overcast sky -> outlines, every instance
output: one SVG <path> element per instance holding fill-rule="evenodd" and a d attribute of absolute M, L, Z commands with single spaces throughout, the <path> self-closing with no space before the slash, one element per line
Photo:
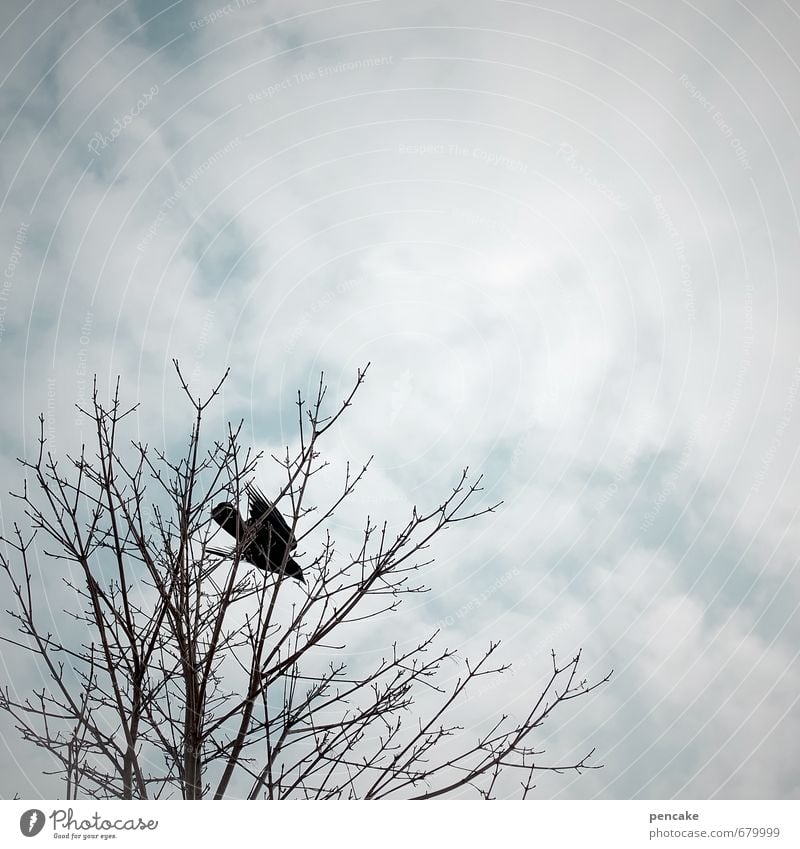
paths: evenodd
<path fill-rule="evenodd" d="M 392 518 L 414 503 L 435 503 L 465 465 L 485 471 L 486 499 L 505 500 L 498 514 L 453 528 L 427 577 L 433 592 L 408 604 L 380 639 L 443 627 L 443 640 L 474 654 L 495 638 L 517 670 L 502 689 L 481 694 L 464 708 L 465 735 L 492 712 L 525 706 L 547 674 L 550 648 L 567 657 L 581 647 L 589 678 L 616 671 L 606 688 L 568 708 L 542 733 L 548 752 L 562 761 L 594 745 L 602 771 L 542 778 L 538 795 L 561 798 L 798 798 L 798 737 L 800 377 L 799 291 L 800 19 L 797 3 L 561 1 L 551 8 L 522 0 L 317 2 L 313 0 L 133 2 L 4 0 L 0 13 L 0 288 L 2 526 L 5 533 L 15 509 L 6 494 L 20 479 L 14 458 L 34 450 L 40 410 L 53 451 L 63 453 L 86 437 L 73 406 L 86 401 L 94 372 L 104 392 L 119 373 L 125 398 L 143 403 L 133 431 L 158 444 L 180 446 L 188 427 L 170 360 L 179 358 L 196 391 L 207 390 L 229 364 L 233 372 L 211 422 L 244 417 L 246 443 L 272 450 L 294 441 L 294 392 L 314 385 L 323 369 L 337 398 L 367 360 L 373 363 L 364 391 L 329 445 L 336 458 L 377 459 L 344 521 L 357 525 L 377 503 Z M 1 795 L 47 795 L 43 756 L 21 742 L 5 720 Z M 31 683 L 13 657 L 2 677 Z M 265 466 L 260 482 L 269 489 L 276 471 Z"/>

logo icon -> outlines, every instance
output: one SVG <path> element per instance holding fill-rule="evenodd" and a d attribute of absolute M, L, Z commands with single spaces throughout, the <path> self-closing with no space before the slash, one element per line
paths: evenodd
<path fill-rule="evenodd" d="M 45 822 L 45 815 L 41 810 L 35 809 L 30 809 L 22 814 L 20 821 L 20 829 L 23 835 L 29 837 L 33 837 L 39 834 L 44 826 Z"/>

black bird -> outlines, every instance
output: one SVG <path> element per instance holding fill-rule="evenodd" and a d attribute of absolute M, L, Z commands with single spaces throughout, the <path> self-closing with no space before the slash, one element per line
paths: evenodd
<path fill-rule="evenodd" d="M 243 519 L 237 507 L 229 502 L 220 503 L 212 509 L 211 516 L 225 531 L 238 541 L 240 558 L 262 570 L 280 573 L 282 564 L 285 558 L 284 574 L 305 583 L 301 567 L 286 551 L 293 551 L 297 544 L 289 526 L 274 504 L 267 499 L 260 490 L 251 483 L 245 487 L 249 498 L 249 521 Z M 233 557 L 238 549 L 224 551 L 208 548 L 209 553 L 227 557 Z"/>

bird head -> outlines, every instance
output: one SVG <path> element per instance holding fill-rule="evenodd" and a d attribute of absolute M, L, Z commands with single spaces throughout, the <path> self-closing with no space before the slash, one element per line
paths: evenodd
<path fill-rule="evenodd" d="M 232 536 L 237 537 L 243 532 L 244 527 L 244 523 L 236 506 L 229 502 L 224 502 L 216 505 L 212 510 L 211 515 L 212 519 L 218 523 L 224 530 Z"/>
<path fill-rule="evenodd" d="M 219 524 L 222 525 L 232 519 L 236 519 L 238 515 L 238 511 L 234 505 L 229 502 L 224 502 L 219 504 L 218 504 L 212 509 L 211 514 L 212 518 Z"/>

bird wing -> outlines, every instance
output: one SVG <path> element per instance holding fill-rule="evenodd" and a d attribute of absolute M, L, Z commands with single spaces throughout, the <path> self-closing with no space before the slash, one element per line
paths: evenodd
<path fill-rule="evenodd" d="M 250 520 L 255 522 L 262 520 L 265 514 L 269 514 L 266 520 L 284 539 L 287 543 L 290 551 L 295 549 L 297 544 L 292 534 L 291 529 L 276 507 L 254 484 L 250 483 L 246 487 L 250 503 Z"/>

